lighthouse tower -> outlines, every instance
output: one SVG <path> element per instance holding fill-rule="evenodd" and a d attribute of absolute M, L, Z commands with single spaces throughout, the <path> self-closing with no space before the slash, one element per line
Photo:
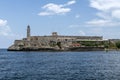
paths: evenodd
<path fill-rule="evenodd" d="M 27 38 L 30 37 L 30 26 L 28 24 L 27 29 Z"/>

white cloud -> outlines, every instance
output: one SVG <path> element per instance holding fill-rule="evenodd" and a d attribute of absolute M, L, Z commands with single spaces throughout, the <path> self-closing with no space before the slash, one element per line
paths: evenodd
<path fill-rule="evenodd" d="M 120 7 L 119 3 L 120 5 L 120 0 L 90 0 L 91 4 L 90 2 L 90 6 L 97 9 L 98 10 L 102 11 L 106 11 L 117 8 L 120 8 Z"/>
<path fill-rule="evenodd" d="M 0 35 L 4 36 L 8 36 L 9 34 L 10 32 L 11 34 L 11 30 L 7 23 L 7 20 L 4 20 L 0 19 Z"/>
<path fill-rule="evenodd" d="M 99 26 L 104 26 L 109 23 L 110 23 L 110 21 L 104 20 L 92 20 L 85 23 L 89 25 L 96 26 L 96 25 Z"/>
<path fill-rule="evenodd" d="M 118 10 L 116 10 L 112 11 L 112 16 L 113 18 L 117 18 L 120 19 L 120 9 Z"/>
<path fill-rule="evenodd" d="M 120 7 L 119 3 L 120 5 L 120 0 L 90 0 L 90 7 L 94 8 L 99 11 L 95 13 L 97 14 L 94 15 L 97 15 L 98 19 L 94 20 L 96 19 L 93 19 L 85 23 L 95 26 L 119 26 L 120 24 L 119 20 L 120 22 L 120 14 L 119 16 L 120 12 Z"/>
<path fill-rule="evenodd" d="M 66 5 L 67 6 L 77 3 L 76 2 L 75 0 L 73 0 L 69 1 Z"/>
<path fill-rule="evenodd" d="M 97 20 L 93 20 L 86 22 L 86 26 L 97 27 L 106 27 L 119 26 L 120 24 L 120 22 L 115 21 L 117 22 L 113 21 L 107 20 L 100 19 L 102 20 L 98 19 L 95 19 Z"/>
<path fill-rule="evenodd" d="M 54 13 L 42 12 L 37 15 L 44 16 L 52 14 L 51 15 Z"/>
<path fill-rule="evenodd" d="M 0 19 L 0 27 L 3 26 L 5 26 L 7 24 L 7 20 L 4 20 Z"/>
<path fill-rule="evenodd" d="M 0 36 L 2 36 L 12 38 L 19 38 L 20 37 L 21 39 L 21 35 L 14 34 L 11 29 L 9 25 L 8 26 L 8 21 L 6 20 L 0 19 Z M 23 37 L 23 36 L 22 35 L 22 37 Z"/>
<path fill-rule="evenodd" d="M 49 3 L 43 6 L 42 9 L 45 10 L 41 12 L 37 15 L 43 16 L 52 15 L 57 15 L 55 14 L 60 15 L 62 15 L 67 13 L 71 11 L 71 8 L 66 7 L 76 3 L 76 1 L 74 0 L 72 0 L 67 3 L 65 4 L 60 4 L 60 5 L 52 3 Z"/>
<path fill-rule="evenodd" d="M 111 16 L 107 14 L 109 14 L 110 13 L 98 12 L 97 11 L 96 16 L 98 16 L 100 18 L 105 19 L 109 19 L 107 20 L 111 19 Z"/>

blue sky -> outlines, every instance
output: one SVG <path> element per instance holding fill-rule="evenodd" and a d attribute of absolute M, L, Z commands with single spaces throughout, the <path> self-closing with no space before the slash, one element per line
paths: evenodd
<path fill-rule="evenodd" d="M 94 36 L 102 36 L 105 38 L 103 39 L 115 38 L 113 39 L 119 38 L 120 40 L 120 33 L 119 29 L 120 23 L 120 0 L 0 0 L 0 48 L 5 48 L 9 47 L 13 43 L 15 39 L 21 39 L 24 37 L 26 37 L 26 28 L 28 24 L 31 26 L 31 34 L 34 35 L 49 35 L 54 31 L 61 35 L 67 35 Z"/>

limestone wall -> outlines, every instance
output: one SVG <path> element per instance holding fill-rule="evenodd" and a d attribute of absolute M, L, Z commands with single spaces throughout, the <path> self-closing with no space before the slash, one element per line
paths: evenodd
<path fill-rule="evenodd" d="M 14 45 L 12 45 L 12 48 L 23 49 L 28 48 L 32 49 L 45 48 L 57 48 L 59 47 L 55 45 L 58 45 L 56 44 L 60 42 L 60 44 L 63 50 L 64 49 L 67 47 L 71 46 L 73 43 L 73 42 L 82 41 L 99 41 L 97 42 L 102 41 L 102 37 L 100 36 L 29 36 L 31 37 L 24 38 L 21 40 L 15 40 Z"/>

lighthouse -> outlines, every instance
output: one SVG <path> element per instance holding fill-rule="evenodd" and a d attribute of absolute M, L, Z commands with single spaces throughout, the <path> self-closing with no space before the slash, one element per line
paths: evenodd
<path fill-rule="evenodd" d="M 28 24 L 27 29 L 27 38 L 30 37 L 30 26 Z"/>

